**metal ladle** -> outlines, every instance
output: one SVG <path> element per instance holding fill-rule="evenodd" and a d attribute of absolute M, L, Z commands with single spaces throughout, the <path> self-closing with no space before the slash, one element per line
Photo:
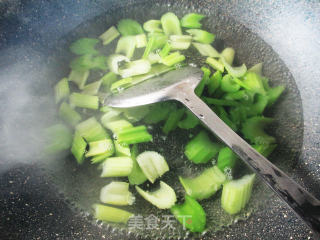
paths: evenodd
<path fill-rule="evenodd" d="M 320 201 L 313 196 L 264 157 L 253 148 L 227 125 L 199 98 L 195 95 L 194 90 L 200 81 L 202 76 L 202 71 L 194 67 L 185 67 L 151 79 L 128 89 L 119 94 L 106 97 L 104 100 L 104 104 L 111 107 L 122 108 L 134 107 L 169 100 L 176 100 L 182 103 L 200 119 L 206 126 L 241 158 L 256 174 L 260 176 L 277 195 L 290 206 L 295 213 L 312 229 L 318 238 L 320 235 Z"/>

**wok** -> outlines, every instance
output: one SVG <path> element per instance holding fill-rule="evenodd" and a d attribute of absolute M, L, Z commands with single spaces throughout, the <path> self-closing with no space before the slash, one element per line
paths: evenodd
<path fill-rule="evenodd" d="M 264 73 L 274 85 L 281 83 L 286 85 L 286 93 L 268 115 L 275 117 L 277 123 L 269 130 L 278 138 L 279 146 L 276 152 L 269 158 L 309 191 L 319 198 L 320 165 L 318 159 L 320 155 L 319 142 L 319 79 L 320 71 L 318 66 L 320 47 L 320 4 L 316 1 L 301 2 L 293 1 L 169 1 L 105 1 L 101 0 L 29 1 L 0 1 L 0 100 L 1 104 L 0 127 L 0 211 L 1 215 L 0 228 L 0 239 L 126 239 L 173 238 L 234 239 L 305 239 L 313 237 L 309 229 L 279 200 L 263 185 L 258 183 L 253 197 L 248 210 L 235 219 L 228 219 L 221 215 L 212 201 L 204 201 L 204 207 L 218 214 L 208 219 L 209 230 L 202 235 L 194 235 L 178 230 L 173 233 L 166 231 L 129 231 L 121 226 L 102 224 L 93 220 L 89 210 L 91 203 L 95 201 L 98 187 L 107 182 L 90 177 L 96 175 L 96 169 L 88 166 L 78 168 L 67 152 L 54 158 L 38 154 L 42 146 L 41 129 L 56 122 L 55 110 L 52 93 L 52 86 L 62 77 L 68 73 L 67 64 L 71 56 L 67 51 L 67 44 L 81 36 L 95 36 L 124 17 L 130 17 L 141 22 L 151 18 L 158 18 L 169 9 L 181 17 L 184 13 L 195 11 L 203 13 L 209 17 L 204 22 L 204 27 L 217 34 L 216 48 L 220 49 L 227 45 L 235 48 L 239 62 L 245 62 L 250 66 L 261 61 L 265 62 Z M 176 170 L 167 176 L 168 182 L 174 175 L 191 172 L 190 166 L 186 165 L 179 171 L 179 166 L 186 163 L 180 157 L 185 136 L 177 134 L 169 136 L 166 143 L 159 137 L 153 145 L 162 148 L 170 157 L 171 164 L 176 165 Z M 159 213 L 140 202 L 136 207 L 142 214 Z M 154 135 L 160 134 L 155 126 Z"/>

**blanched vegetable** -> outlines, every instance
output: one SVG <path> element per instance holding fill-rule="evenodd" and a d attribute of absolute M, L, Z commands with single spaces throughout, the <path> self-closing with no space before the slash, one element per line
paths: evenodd
<path fill-rule="evenodd" d="M 202 24 L 200 22 L 205 16 L 201 14 L 194 13 L 190 13 L 188 14 L 187 14 L 182 18 L 180 22 L 182 27 L 191 28 L 201 28 L 202 26 Z"/>
<path fill-rule="evenodd" d="M 121 209 L 103 205 L 101 204 L 96 204 L 93 206 L 94 210 L 94 214 L 95 218 L 104 221 L 120 223 L 127 223 L 127 222 L 131 216 L 132 217 L 134 214 L 127 211 Z"/>
<path fill-rule="evenodd" d="M 115 205 L 131 205 L 134 203 L 135 199 L 131 192 L 129 190 L 129 184 L 125 182 L 112 181 L 112 182 L 102 188 L 100 192 L 100 202 Z"/>
<path fill-rule="evenodd" d="M 131 158 L 129 157 L 110 157 L 112 158 L 107 158 L 102 164 L 102 170 L 101 177 L 120 177 L 129 176 L 132 170 L 133 166 L 133 162 Z"/>
<path fill-rule="evenodd" d="M 102 40 L 103 44 L 103 45 L 107 45 L 108 44 L 118 37 L 120 34 L 118 30 L 113 26 L 111 27 L 105 32 L 101 35 L 98 37 Z"/>

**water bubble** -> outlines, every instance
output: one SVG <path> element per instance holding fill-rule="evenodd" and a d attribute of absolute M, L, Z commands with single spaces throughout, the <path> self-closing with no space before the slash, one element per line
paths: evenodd
<path fill-rule="evenodd" d="M 176 65 L 175 63 L 175 68 L 178 69 L 182 68 L 182 64 L 181 63 L 177 63 Z"/>
<path fill-rule="evenodd" d="M 189 63 L 189 66 L 193 67 L 197 67 L 197 64 L 193 63 Z"/>

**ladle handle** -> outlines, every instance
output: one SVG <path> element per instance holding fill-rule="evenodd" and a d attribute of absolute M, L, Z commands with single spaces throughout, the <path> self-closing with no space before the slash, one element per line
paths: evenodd
<path fill-rule="evenodd" d="M 201 99 L 196 96 L 188 84 L 181 84 L 172 94 L 172 98 L 173 98 L 181 102 L 193 112 L 207 127 L 229 147 L 249 166 L 251 167 L 256 174 L 260 176 L 275 193 L 290 206 L 295 213 L 314 231 L 316 237 L 320 237 L 320 201 L 313 196 L 279 169 L 253 148 L 218 117 Z"/>

